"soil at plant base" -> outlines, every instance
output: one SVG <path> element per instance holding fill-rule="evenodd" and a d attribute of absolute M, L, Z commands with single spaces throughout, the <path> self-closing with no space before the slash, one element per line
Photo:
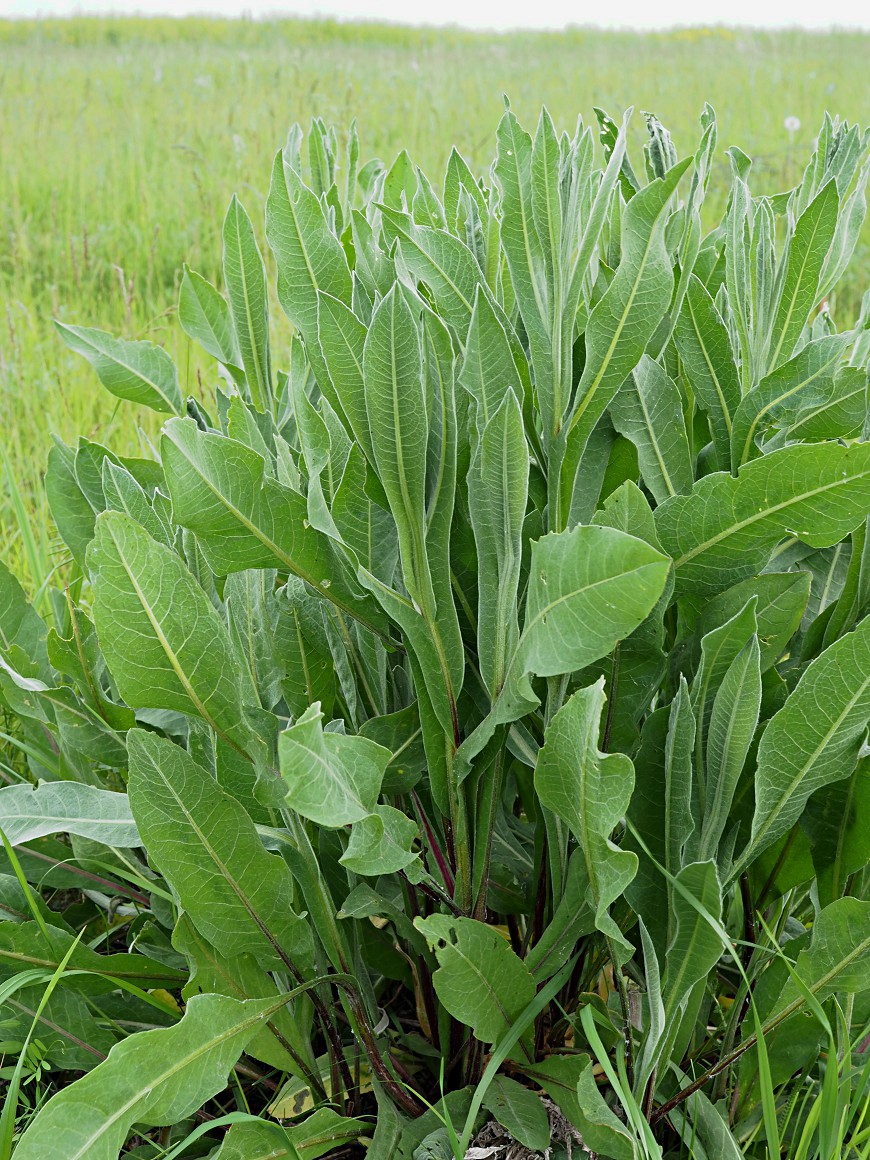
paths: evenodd
<path fill-rule="evenodd" d="M 503 1126 L 492 1120 L 485 1124 L 473 1139 L 465 1155 L 465 1160 L 537 1160 L 542 1155 L 549 1159 L 563 1152 L 569 1160 L 575 1155 L 585 1160 L 597 1160 L 597 1155 L 585 1145 L 581 1134 L 567 1119 L 560 1110 L 551 1100 L 544 1098 L 542 1101 L 547 1110 L 550 1126 L 550 1147 L 543 1153 L 533 1151 L 518 1142 Z"/>

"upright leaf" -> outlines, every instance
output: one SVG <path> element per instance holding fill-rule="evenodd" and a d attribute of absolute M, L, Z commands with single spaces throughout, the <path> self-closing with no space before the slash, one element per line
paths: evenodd
<path fill-rule="evenodd" d="M 628 807 L 634 785 L 634 770 L 631 760 L 624 754 L 603 754 L 599 748 L 599 734 L 605 698 L 603 677 L 597 684 L 577 691 L 556 714 L 548 727 L 535 769 L 535 786 L 541 802 L 565 822 L 577 840 L 583 853 L 587 883 L 587 900 L 596 913 L 596 926 L 609 939 L 625 948 L 623 953 L 628 957 L 633 951 L 609 913 L 609 908 L 625 890 L 637 872 L 637 854 L 617 848 L 611 840 L 612 833 Z"/>
<path fill-rule="evenodd" d="M 223 268 L 242 364 L 254 406 L 262 412 L 271 410 L 272 387 L 268 303 L 265 269 L 250 219 L 235 194 L 226 215 L 223 227 Z"/>

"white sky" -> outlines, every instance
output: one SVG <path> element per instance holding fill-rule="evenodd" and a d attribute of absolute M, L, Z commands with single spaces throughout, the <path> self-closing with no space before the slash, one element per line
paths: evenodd
<path fill-rule="evenodd" d="M 65 0 L 0 0 L 0 16 L 68 15 L 73 13 L 222 14 L 328 16 L 343 19 L 371 19 L 414 24 L 452 24 L 475 28 L 560 28 L 570 24 L 642 29 L 704 24 L 742 25 L 771 28 L 782 27 L 827 28 L 832 26 L 870 29 L 870 5 L 864 0 L 667 0 L 537 0 Z"/>

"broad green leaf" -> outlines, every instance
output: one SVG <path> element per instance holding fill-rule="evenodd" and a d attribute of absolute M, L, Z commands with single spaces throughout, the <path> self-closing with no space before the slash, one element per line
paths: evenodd
<path fill-rule="evenodd" d="M 310 349 L 317 341 L 317 291 L 321 290 L 347 304 L 351 301 L 352 281 L 346 258 L 338 238 L 329 230 L 322 203 L 304 183 L 286 156 L 279 153 L 275 160 L 266 208 L 266 236 L 275 256 L 278 272 L 278 298 L 287 317 L 298 328 Z"/>
<path fill-rule="evenodd" d="M 8 786 L 0 789 L 0 827 L 12 845 L 19 845 L 44 835 L 56 833 L 73 833 L 114 847 L 135 847 L 141 844 L 126 794 L 113 792 L 74 782 L 43 782 L 37 787 L 26 784 Z"/>
<path fill-rule="evenodd" d="M 610 652 L 617 642 L 626 638 L 648 616 L 664 589 L 670 567 L 668 560 L 647 543 L 610 527 L 580 526 L 569 531 L 547 536 L 533 544 L 524 629 L 512 666 L 514 673 L 553 676 L 580 669 Z"/>
<path fill-rule="evenodd" d="M 688 863 L 675 877 L 680 889 L 674 889 L 669 896 L 673 912 L 674 933 L 668 947 L 662 991 L 668 1039 L 673 1042 L 675 1030 L 673 1023 L 684 1009 L 695 985 L 705 980 L 724 950 L 719 933 L 701 912 L 706 912 L 718 925 L 721 921 L 722 890 L 713 860 Z M 687 892 L 698 905 L 693 905 L 686 897 Z"/>
<path fill-rule="evenodd" d="M 178 312 L 179 321 L 186 334 L 200 345 L 208 353 L 228 367 L 238 367 L 241 362 L 239 346 L 229 305 L 217 289 L 209 282 L 185 264 L 180 288 Z"/>
<path fill-rule="evenodd" d="M 755 809 L 750 840 L 740 859 L 739 868 L 746 868 L 760 853 L 790 829 L 800 816 L 810 795 L 822 787 L 844 779 L 853 772 L 870 718 L 870 618 L 866 618 L 855 630 L 830 646 L 804 670 L 797 687 L 764 731 L 758 751 L 758 766 L 755 778 Z"/>
<path fill-rule="evenodd" d="M 560 520 L 569 519 L 577 467 L 594 428 L 629 374 L 635 369 L 670 303 L 673 286 L 672 266 L 665 243 L 666 211 L 678 183 L 691 162 L 691 157 L 673 167 L 664 178 L 653 181 L 630 200 L 622 221 L 622 257 L 612 282 L 590 315 L 585 334 L 586 360 L 564 432 L 564 460 L 561 467 Z"/>
<path fill-rule="evenodd" d="M 798 219 L 789 245 L 786 269 L 776 315 L 772 323 L 769 342 L 768 373 L 790 357 L 806 323 L 808 315 L 816 303 L 821 273 L 836 230 L 839 211 L 839 201 L 836 183 L 832 180 L 827 182 Z"/>
<path fill-rule="evenodd" d="M 198 931 L 225 955 L 255 954 L 261 963 L 280 970 L 292 962 L 301 973 L 309 966 L 313 955 L 309 926 L 293 912 L 293 881 L 283 859 L 266 851 L 246 810 L 219 787 L 212 777 L 180 747 L 151 733 L 136 729 L 129 736 L 130 769 L 129 786 L 130 804 L 145 847 Z"/>
<path fill-rule="evenodd" d="M 613 399 L 609 408 L 611 419 L 616 429 L 637 447 L 640 470 L 645 484 L 657 502 L 662 502 L 670 496 L 691 491 L 694 478 L 681 400 L 677 387 L 660 365 L 645 355 Z"/>
<path fill-rule="evenodd" d="M 305 1156 L 297 1150 L 285 1129 L 277 1124 L 265 1121 L 234 1124 L 226 1135 L 218 1151 L 213 1154 L 213 1160 L 299 1160 L 300 1155 Z M 338 1146 L 345 1141 L 339 1136 L 335 1141 Z"/>
<path fill-rule="evenodd" d="M 54 444 L 49 452 L 45 481 L 46 496 L 51 514 L 60 535 L 77 564 L 84 569 L 86 549 L 93 537 L 95 514 L 76 479 L 74 463 L 76 453 L 56 437 Z"/>
<path fill-rule="evenodd" d="M 149 407 L 160 412 L 181 413 L 183 405 L 176 369 L 169 355 L 160 347 L 146 341 L 130 341 L 116 338 L 100 330 L 64 324 L 56 321 L 55 325 L 66 344 L 89 361 L 94 368 L 103 386 L 116 397 Z"/>
<path fill-rule="evenodd" d="M 478 573 L 478 620 L 477 635 L 480 673 L 492 696 L 498 696 L 505 678 L 508 662 L 516 647 L 518 638 L 517 615 L 518 591 L 522 553 L 522 534 L 527 502 L 529 466 L 522 418 L 516 396 L 507 390 L 499 407 L 483 427 L 468 478 L 468 503 L 477 549 Z"/>
<path fill-rule="evenodd" d="M 272 378 L 269 333 L 268 297 L 265 268 L 249 217 L 237 197 L 233 196 L 223 224 L 223 270 L 242 364 L 253 404 L 261 412 L 271 410 Z"/>
<path fill-rule="evenodd" d="M 846 366 L 839 368 L 828 385 L 828 389 L 799 410 L 785 433 L 788 440 L 819 441 L 834 438 L 854 438 L 861 435 L 868 411 L 868 389 L 870 378 L 866 367 L 856 366 Z"/>
<path fill-rule="evenodd" d="M 281 1000 L 253 1000 L 241 1002 L 219 995 L 193 996 L 181 1021 L 173 1027 L 138 1033 L 115 1045 L 105 1062 L 49 1100 L 30 1123 L 15 1149 L 19 1160 L 43 1160 L 50 1155 L 63 1156 L 65 1160 L 117 1160 L 134 1124 L 176 1125 L 225 1087 L 228 1073 L 264 1020 L 276 1009 Z"/>
<path fill-rule="evenodd" d="M 222 575 L 251 568 L 279 568 L 293 573 L 350 615 L 380 629 L 384 619 L 372 602 L 354 594 L 343 578 L 328 539 L 310 525 L 305 497 L 267 475 L 264 457 L 239 442 L 214 433 L 201 432 L 192 419 L 172 421 L 165 426 L 161 447 L 175 520 L 195 533 L 212 570 Z"/>
<path fill-rule="evenodd" d="M 626 958 L 632 951 L 608 910 L 634 878 L 639 862 L 634 852 L 619 849 L 611 842 L 611 834 L 627 810 L 634 786 L 634 769 L 630 758 L 623 754 L 604 754 L 599 748 L 601 716 L 605 701 L 604 682 L 602 677 L 598 684 L 577 691 L 554 716 L 545 734 L 545 743 L 539 753 L 535 771 L 535 787 L 541 802 L 565 822 L 579 843 L 585 864 L 587 901 L 595 912 L 597 928 L 613 942 L 624 948 Z"/>
<path fill-rule="evenodd" d="M 461 240 L 443 230 L 416 225 L 409 216 L 382 205 L 381 210 L 384 236 L 391 245 L 398 238 L 402 259 L 410 273 L 429 286 L 440 315 L 463 341 L 468 331 L 477 289 L 483 282 L 482 273 L 471 252 Z"/>
<path fill-rule="evenodd" d="M 508 1076 L 497 1075 L 489 1086 L 483 1104 L 497 1121 L 523 1146 L 537 1152 L 546 1151 L 550 1144 L 550 1126 L 547 1112 L 539 1096 Z"/>
<path fill-rule="evenodd" d="M 491 927 L 469 918 L 435 914 L 427 918 L 416 918 L 415 925 L 425 936 L 435 953 L 439 966 L 432 977 L 436 992 L 447 1010 L 459 1021 L 471 1027 L 477 1040 L 486 1044 L 495 1044 L 509 1031 L 513 1023 L 535 996 L 535 986 L 531 973 L 501 935 Z"/>
<path fill-rule="evenodd" d="M 458 753 L 462 777 L 466 775 L 468 763 L 487 744 L 497 725 L 514 721 L 539 703 L 529 676 L 558 676 L 579 670 L 610 653 L 616 644 L 630 635 L 648 616 L 661 596 L 669 577 L 669 561 L 646 542 L 613 528 L 581 525 L 566 532 L 550 534 L 532 544 L 529 587 L 523 631 L 508 668 L 507 680 L 489 715 L 464 741 Z"/>
<path fill-rule="evenodd" d="M 728 331 L 708 290 L 696 275 L 691 275 L 682 308 L 675 327 L 675 340 L 684 368 L 685 378 L 700 405 L 707 413 L 720 469 L 726 469 L 730 465 L 732 420 L 741 400 L 740 382 Z"/>
<path fill-rule="evenodd" d="M 170 709 L 198 715 L 231 744 L 244 750 L 250 735 L 242 707 L 254 704 L 255 692 L 237 664 L 228 633 L 207 596 L 175 553 L 152 539 L 138 524 L 122 513 L 107 512 L 98 517 L 96 534 L 87 554 L 94 592 L 94 621 L 105 658 L 122 697 L 131 708 Z"/>
<path fill-rule="evenodd" d="M 793 358 L 777 368 L 744 396 L 734 415 L 732 430 L 732 456 L 735 469 L 759 453 L 755 444 L 771 425 L 790 428 L 804 409 L 816 408 L 830 391 L 836 369 L 852 340 L 852 335 L 847 333 L 825 337 L 809 343 Z"/>
<path fill-rule="evenodd" d="M 315 704 L 279 736 L 279 758 L 289 807 L 320 825 L 337 828 L 361 820 L 374 812 L 384 774 L 391 757 L 390 751 L 365 737 L 325 731 L 319 704 Z"/>
<path fill-rule="evenodd" d="M 688 592 L 701 596 L 713 595 L 763 569 L 777 543 L 790 533 L 816 548 L 835 544 L 863 520 L 870 505 L 870 443 L 845 447 L 832 443 L 820 445 L 798 445 L 786 447 L 744 465 L 736 478 L 726 473 L 714 473 L 698 481 L 690 495 L 672 497 L 656 509 L 656 527 L 663 549 L 673 557 L 676 571 L 676 597 Z"/>

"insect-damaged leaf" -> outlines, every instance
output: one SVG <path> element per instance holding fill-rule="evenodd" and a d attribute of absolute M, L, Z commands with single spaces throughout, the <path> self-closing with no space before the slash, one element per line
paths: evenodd
<path fill-rule="evenodd" d="M 535 996 L 535 985 L 530 971 L 502 937 L 491 927 L 472 919 L 436 914 L 425 919 L 417 918 L 414 924 L 424 935 L 435 952 L 439 967 L 432 978 L 440 1000 L 452 1015 L 472 1029 L 476 1038 L 485 1044 L 498 1043 Z"/>

